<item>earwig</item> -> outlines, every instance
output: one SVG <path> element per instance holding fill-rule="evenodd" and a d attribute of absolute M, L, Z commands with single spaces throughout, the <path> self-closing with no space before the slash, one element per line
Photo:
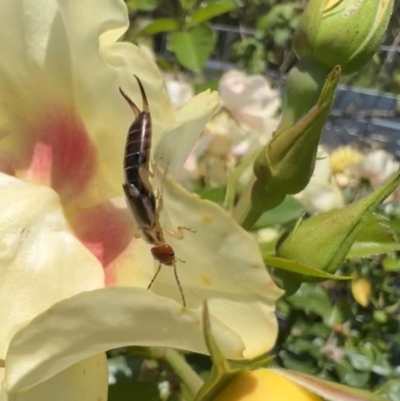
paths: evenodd
<path fill-rule="evenodd" d="M 124 162 L 123 164 L 125 181 L 123 187 L 126 197 L 128 206 L 131 212 L 143 239 L 148 243 L 152 245 L 151 252 L 155 260 L 159 262 L 157 270 L 147 288 L 150 289 L 161 269 L 161 265 L 173 266 L 174 270 L 174 274 L 181 296 L 183 305 L 186 306 L 185 298 L 183 292 L 177 273 L 176 264 L 177 259 L 175 256 L 173 248 L 165 242 L 162 227 L 160 223 L 156 203 L 156 198 L 152 187 L 148 178 L 151 174 L 149 169 L 152 134 L 152 122 L 147 99 L 143 86 L 139 78 L 135 75 L 137 81 L 140 89 L 143 105 L 142 112 L 120 88 L 120 92 L 131 108 L 135 116 L 135 118 L 129 129 L 125 149 Z"/>

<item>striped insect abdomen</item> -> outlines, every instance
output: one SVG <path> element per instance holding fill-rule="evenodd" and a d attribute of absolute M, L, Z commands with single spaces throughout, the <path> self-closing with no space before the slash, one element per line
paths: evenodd
<path fill-rule="evenodd" d="M 151 120 L 149 112 L 141 112 L 137 117 L 130 127 L 126 143 L 124 161 L 125 181 L 134 185 L 141 193 L 144 188 L 145 184 L 139 172 L 140 168 L 145 175 L 149 170 L 149 165 L 151 145 Z"/>

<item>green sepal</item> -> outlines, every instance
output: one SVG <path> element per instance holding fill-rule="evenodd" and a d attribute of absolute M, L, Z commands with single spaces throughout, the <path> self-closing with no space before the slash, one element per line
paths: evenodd
<path fill-rule="evenodd" d="M 219 348 L 212 334 L 207 303 L 203 303 L 203 333 L 206 345 L 213 363 L 209 378 L 208 379 L 201 388 L 195 398 L 195 401 L 212 401 L 243 369 L 235 369 L 230 367 L 226 359 Z"/>

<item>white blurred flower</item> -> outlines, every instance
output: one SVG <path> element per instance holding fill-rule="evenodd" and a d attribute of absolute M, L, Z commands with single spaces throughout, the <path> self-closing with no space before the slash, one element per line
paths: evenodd
<path fill-rule="evenodd" d="M 330 153 L 330 160 L 332 171 L 332 175 L 334 175 L 335 182 L 339 187 L 344 188 L 349 187 L 353 187 L 358 185 L 358 181 L 354 173 L 355 168 L 359 164 L 363 157 L 362 153 L 352 145 L 345 145 L 347 146 L 342 146 L 335 149 Z"/>
<path fill-rule="evenodd" d="M 318 150 L 317 159 L 313 175 L 305 189 L 294 196 L 305 208 L 310 213 L 320 213 L 328 211 L 332 209 L 343 207 L 346 204 L 342 193 L 338 187 L 332 179 L 331 172 L 331 166 L 329 157 L 324 148 L 321 145 Z"/>
<path fill-rule="evenodd" d="M 184 165 L 187 174 L 181 174 L 180 179 L 184 181 L 187 187 L 190 187 L 186 179 L 189 178 L 194 181 L 198 180 L 202 178 L 211 186 L 218 186 L 225 185 L 227 180 L 229 167 L 235 163 L 233 149 L 236 143 L 242 143 L 247 136 L 238 126 L 236 122 L 224 110 L 215 115 L 207 125 L 193 150 L 190 154 Z"/>
<path fill-rule="evenodd" d="M 269 140 L 278 125 L 279 121 L 275 116 L 281 103 L 279 91 L 272 88 L 268 80 L 263 75 L 256 75 L 250 76 L 237 70 L 232 70 L 225 73 L 221 78 L 219 84 L 219 91 L 223 104 L 237 121 L 250 131 L 254 131 L 264 136 Z"/>
<path fill-rule="evenodd" d="M 193 98 L 195 93 L 194 88 L 191 82 L 183 76 L 178 76 L 166 73 L 164 73 L 163 76 L 168 95 L 174 108 L 180 108 L 191 99 Z"/>
<path fill-rule="evenodd" d="M 377 149 L 369 152 L 365 154 L 354 170 L 358 177 L 363 178 L 369 180 L 374 188 L 377 188 L 399 169 L 400 164 L 395 158 L 392 154 L 382 149 Z"/>
<path fill-rule="evenodd" d="M 262 243 L 266 243 L 271 242 L 279 238 L 279 231 L 273 228 L 264 228 L 257 231 L 257 237 L 258 241 Z"/>

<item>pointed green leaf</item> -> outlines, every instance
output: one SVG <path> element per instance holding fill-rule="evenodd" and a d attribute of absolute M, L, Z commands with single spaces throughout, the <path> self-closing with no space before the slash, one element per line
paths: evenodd
<path fill-rule="evenodd" d="M 371 216 L 375 209 L 400 183 L 400 172 L 397 172 L 383 185 L 369 196 L 338 210 L 333 210 L 316 216 L 304 221 L 294 230 L 284 238 L 280 242 L 277 247 L 277 255 L 286 259 L 288 259 L 331 273 L 335 272 L 345 258 L 351 247 L 363 229 L 370 221 Z"/>

